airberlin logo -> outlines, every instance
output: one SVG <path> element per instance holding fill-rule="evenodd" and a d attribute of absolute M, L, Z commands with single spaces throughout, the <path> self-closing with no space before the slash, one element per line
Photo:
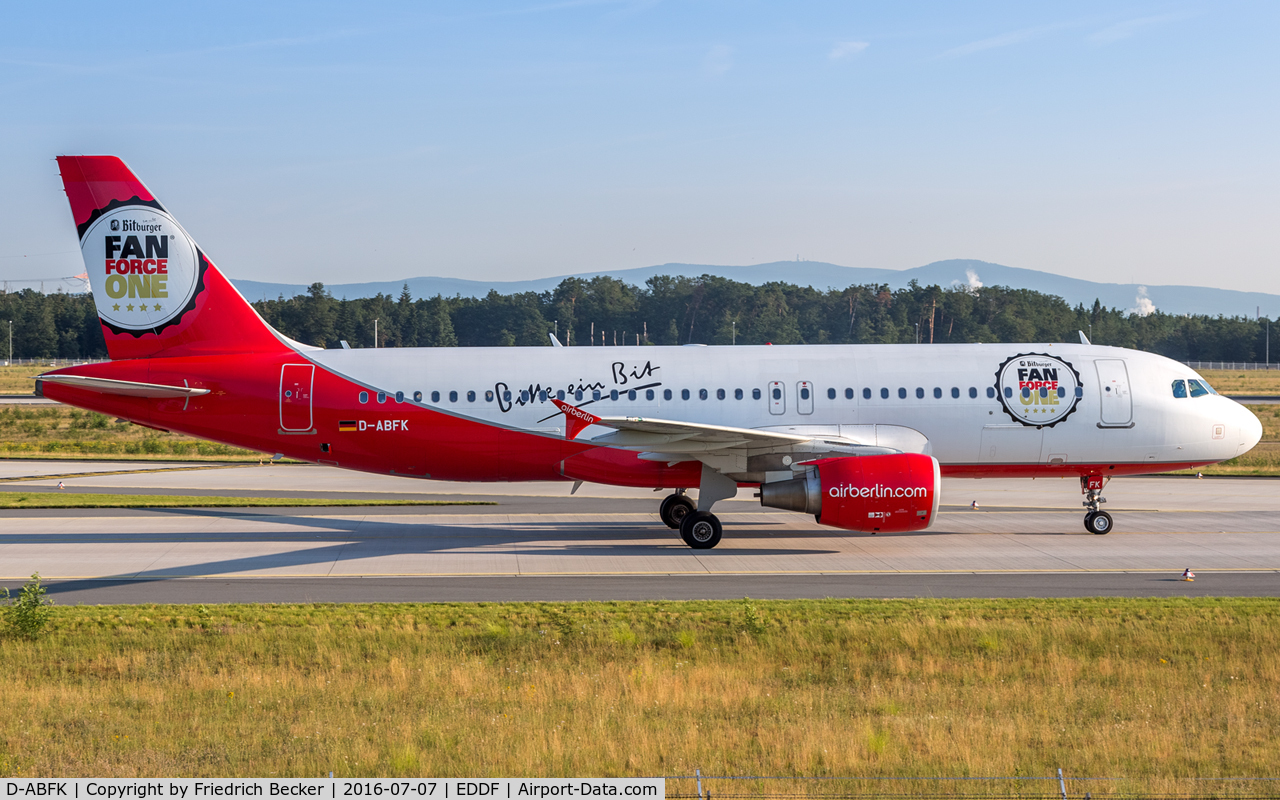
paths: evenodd
<path fill-rule="evenodd" d="M 1080 376 L 1070 363 L 1046 354 L 1020 354 L 1005 361 L 996 372 L 996 388 L 1002 405 L 1011 417 L 1024 425 L 1040 427 L 1052 427 L 1062 421 L 1074 411 L 1083 394 Z"/>
<path fill-rule="evenodd" d="M 828 495 L 835 499 L 858 498 L 928 498 L 928 489 L 924 487 L 890 487 L 879 484 L 869 486 L 855 486 L 847 485 L 833 486 L 828 489 Z"/>
<path fill-rule="evenodd" d="M 153 330 L 174 320 L 188 305 L 194 293 L 198 276 L 197 254 L 194 245 L 167 213 L 151 207 L 123 206 L 106 213 L 95 222 L 82 239 L 82 249 L 99 314 L 104 321 L 118 328 L 133 330 Z"/>

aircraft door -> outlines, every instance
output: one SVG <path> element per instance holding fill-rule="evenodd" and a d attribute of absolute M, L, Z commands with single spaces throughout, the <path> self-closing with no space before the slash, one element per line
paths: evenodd
<path fill-rule="evenodd" d="M 314 364 L 287 364 L 282 366 L 280 385 L 280 426 L 283 431 L 306 431 L 312 429 L 312 393 L 314 373 Z"/>
<path fill-rule="evenodd" d="M 1106 426 L 1126 427 L 1132 425 L 1132 400 L 1125 361 L 1118 359 L 1101 359 L 1094 362 L 1098 374 L 1101 406 L 1101 425 Z"/>
<path fill-rule="evenodd" d="M 813 384 L 807 381 L 800 381 L 797 385 L 797 409 L 800 414 L 812 414 L 814 409 Z"/>
<path fill-rule="evenodd" d="M 771 381 L 768 386 L 768 390 L 769 410 L 771 414 L 780 415 L 784 413 L 786 408 L 785 397 L 785 384 L 779 381 Z"/>

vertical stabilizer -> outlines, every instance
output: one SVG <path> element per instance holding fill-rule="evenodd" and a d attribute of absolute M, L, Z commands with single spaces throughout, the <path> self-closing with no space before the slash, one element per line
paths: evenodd
<path fill-rule="evenodd" d="M 113 156 L 61 156 L 57 159 L 80 240 L 81 248 L 109 354 L 113 360 L 156 356 L 183 356 L 235 352 L 269 352 L 287 349 L 281 336 L 275 333 L 208 259 L 191 238 L 121 160 Z"/>

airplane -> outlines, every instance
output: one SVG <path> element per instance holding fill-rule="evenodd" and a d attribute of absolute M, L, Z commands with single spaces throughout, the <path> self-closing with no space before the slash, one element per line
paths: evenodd
<path fill-rule="evenodd" d="M 291 340 L 268 325 L 125 163 L 114 156 L 61 156 L 58 160 L 111 361 L 56 369 L 38 376 L 43 396 L 143 425 L 334 467 L 422 479 L 458 481 L 565 481 L 671 490 L 659 506 L 659 517 L 693 549 L 715 548 L 724 532 L 713 506 L 753 486 L 762 506 L 810 514 L 823 526 L 869 533 L 924 531 L 938 518 L 942 476 L 1079 478 L 1088 532 L 1106 534 L 1114 527 L 1102 493 L 1110 478 L 1195 468 L 1237 457 L 1261 440 L 1261 423 L 1248 409 L 1220 395 L 1193 369 L 1159 355 L 1088 343 L 992 344 L 349 349 L 321 349 Z"/>

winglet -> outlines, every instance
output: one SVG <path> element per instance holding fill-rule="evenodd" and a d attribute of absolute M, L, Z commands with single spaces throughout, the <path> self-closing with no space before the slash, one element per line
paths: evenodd
<path fill-rule="evenodd" d="M 585 411 L 566 402 L 552 397 L 552 402 L 565 414 L 567 423 L 566 430 L 566 439 L 574 439 L 585 428 L 597 422 L 597 418 Z"/>

